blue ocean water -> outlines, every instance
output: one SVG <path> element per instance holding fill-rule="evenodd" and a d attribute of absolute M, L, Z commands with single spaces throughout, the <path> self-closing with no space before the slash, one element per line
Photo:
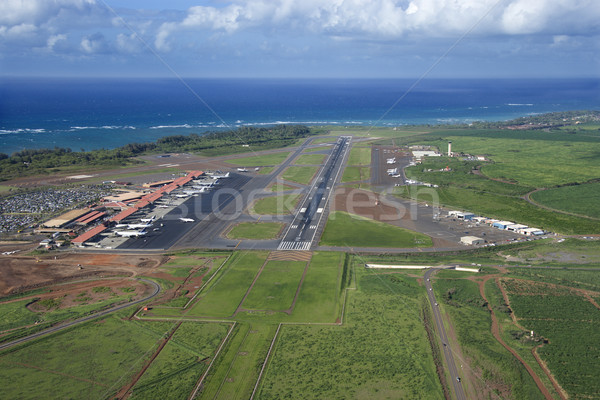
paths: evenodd
<path fill-rule="evenodd" d="M 471 122 L 476 120 L 497 121 L 546 112 L 585 109 L 600 109 L 600 79 L 538 80 L 525 79 L 497 80 L 424 80 L 407 93 L 415 80 L 370 80 L 189 79 L 184 82 L 174 79 L 46 79 L 5 78 L 0 84 L 0 152 L 10 154 L 21 149 L 64 147 L 76 150 L 85 149 L 114 148 L 132 142 L 148 142 L 167 135 L 198 133 L 247 125 L 260 126 L 281 123 L 296 123 L 314 125 L 359 125 L 398 126 L 410 124 L 430 124 Z"/>

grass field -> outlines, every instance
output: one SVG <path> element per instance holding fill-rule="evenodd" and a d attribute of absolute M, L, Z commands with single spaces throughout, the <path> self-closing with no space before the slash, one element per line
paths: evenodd
<path fill-rule="evenodd" d="M 59 308 L 61 303 L 61 298 L 52 299 L 50 298 L 38 302 L 47 306 L 48 311 L 40 312 L 31 311 L 25 307 L 33 300 L 25 300 L 9 303 L 0 303 L 0 332 L 11 329 L 19 329 L 13 333 L 21 332 L 24 334 L 32 329 L 37 329 L 33 326 L 29 328 L 25 326 L 37 323 L 44 326 L 62 321 L 74 319 L 81 317 L 116 304 L 128 301 L 132 295 L 127 293 L 119 292 L 115 293 L 113 292 L 110 298 L 103 300 L 97 301 L 91 304 L 86 304 L 87 297 L 83 296 L 79 297 L 81 305 Z M 1 341 L 8 338 L 0 338 Z"/>
<path fill-rule="evenodd" d="M 570 134 L 562 132 L 547 132 L 535 130 L 523 131 L 454 129 L 456 130 L 440 130 L 413 140 L 446 149 L 448 140 L 452 141 L 452 147 L 455 152 L 463 152 L 471 154 L 488 156 L 494 162 L 482 168 L 483 173 L 491 178 L 508 179 L 525 186 L 545 187 L 572 182 L 584 182 L 600 176 L 600 166 L 594 162 L 600 149 L 600 137 L 587 134 L 583 131 Z"/>
<path fill-rule="evenodd" d="M 212 357 L 221 341 L 225 336 L 229 327 L 225 324 L 186 322 L 182 324 L 148 369 L 133 388 L 131 399 L 179 399 L 186 398 L 192 391 L 199 377 L 207 368 L 206 360 Z"/>
<path fill-rule="evenodd" d="M 263 223 L 257 222 L 244 222 L 236 225 L 228 232 L 227 237 L 231 239 L 259 239 L 257 240 L 273 239 L 277 238 L 284 225 L 283 223 L 273 222 L 267 222 Z"/>
<path fill-rule="evenodd" d="M 214 279 L 214 283 L 199 295 L 199 301 L 193 306 L 188 315 L 193 316 L 228 317 L 233 314 L 242 300 L 248 288 L 267 257 L 267 253 L 261 252 L 244 252 L 242 253 L 235 253 L 221 271 Z"/>
<path fill-rule="evenodd" d="M 285 195 L 265 197 L 256 201 L 251 207 L 251 213 L 262 215 L 283 215 L 292 213 L 295 209 L 300 198 L 300 194 L 285 194 Z"/>
<path fill-rule="evenodd" d="M 259 393 L 261 399 L 276 399 L 367 398 L 372 399 L 399 398 L 422 399 L 444 398 L 436 374 L 429 346 L 418 309 L 425 292 L 413 279 L 388 275 L 378 275 L 359 269 L 358 274 L 359 291 L 350 293 L 347 305 L 347 323 L 343 326 L 283 326 Z"/>
<path fill-rule="evenodd" d="M 319 167 L 315 166 L 290 166 L 283 172 L 282 178 L 286 180 L 302 184 L 309 184 L 314 176 L 318 171 Z"/>
<path fill-rule="evenodd" d="M 600 183 L 594 183 L 571 186 L 567 186 L 540 191 L 532 194 L 531 198 L 536 202 L 548 207 L 555 209 L 578 214 L 600 219 L 600 191 Z"/>
<path fill-rule="evenodd" d="M 174 324 L 170 323 L 146 323 L 123 321 L 118 314 L 97 321 L 93 321 L 34 342 L 24 347 L 2 352 L 0 356 L 0 378 L 3 383 L 2 398 L 37 399 L 50 394 L 55 398 L 108 398 L 127 382 L 142 365 L 147 356 L 153 352 L 162 336 Z"/>
<path fill-rule="evenodd" d="M 292 306 L 292 302 L 301 280 L 307 262 L 300 261 L 272 261 L 267 263 L 257 281 L 242 305 L 244 309 L 260 310 L 281 311 L 286 310 Z"/>
<path fill-rule="evenodd" d="M 325 155 L 323 154 L 305 154 L 300 156 L 294 160 L 294 164 L 299 165 L 322 165 L 325 159 Z"/>
<path fill-rule="evenodd" d="M 320 144 L 325 144 L 334 143 L 337 141 L 337 137 L 331 136 L 329 137 L 317 138 L 312 140 L 311 144 L 315 145 Z"/>
<path fill-rule="evenodd" d="M 331 134 L 339 136 L 344 135 L 351 135 L 361 137 L 386 138 L 390 138 L 407 137 L 429 133 L 432 130 L 426 130 L 422 127 L 408 127 L 398 130 L 394 130 L 394 128 L 370 127 L 354 127 L 346 129 L 339 129 L 339 127 L 332 127 Z"/>
<path fill-rule="evenodd" d="M 342 282 L 344 255 L 343 253 L 328 252 L 318 252 L 313 254 L 310 264 L 300 291 L 297 303 L 292 314 L 292 320 L 297 322 L 328 323 L 335 322 L 341 306 L 340 300 L 342 287 Z"/>
<path fill-rule="evenodd" d="M 357 166 L 363 166 L 370 165 L 371 161 L 371 149 L 367 148 L 357 147 L 353 146 L 350 152 L 347 163 L 348 165 Z"/>
<path fill-rule="evenodd" d="M 342 183 L 366 180 L 370 178 L 370 167 L 347 166 L 345 169 L 341 179 Z"/>
<path fill-rule="evenodd" d="M 228 344 L 227 352 L 218 360 L 214 372 L 209 377 L 198 398 L 203 399 L 221 399 L 225 400 L 250 398 L 253 389 L 260 370 L 260 366 L 265 357 L 276 328 L 274 325 L 255 323 L 251 324 L 245 323 L 238 323 L 235 334 Z"/>
<path fill-rule="evenodd" d="M 330 215 L 319 245 L 330 246 L 353 247 L 353 246 L 364 247 L 388 247 L 399 248 L 428 247 L 432 246 L 431 238 L 425 235 L 398 227 L 343 212 L 335 212 Z"/>
<path fill-rule="evenodd" d="M 290 152 L 276 152 L 278 153 L 266 154 L 258 156 L 252 156 L 232 159 L 227 161 L 228 163 L 244 167 L 269 166 L 275 166 L 280 164 L 289 156 Z"/>
<path fill-rule="evenodd" d="M 262 175 L 266 175 L 272 173 L 275 168 L 276 167 L 270 166 L 268 167 L 261 167 L 258 173 Z"/>

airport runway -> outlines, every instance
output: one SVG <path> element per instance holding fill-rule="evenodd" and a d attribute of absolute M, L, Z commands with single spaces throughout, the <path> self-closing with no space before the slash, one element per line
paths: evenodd
<path fill-rule="evenodd" d="M 316 234 L 321 226 L 326 222 L 323 218 L 329 198 L 340 175 L 344 161 L 350 147 L 350 138 L 342 136 L 338 139 L 329 156 L 302 203 L 300 210 L 294 217 L 277 249 L 280 250 L 308 250 L 312 247 Z"/>
<path fill-rule="evenodd" d="M 436 324 L 436 328 L 443 346 L 442 347 L 448 370 L 457 400 L 466 400 L 467 398 L 462 385 L 460 379 L 454 358 L 450 347 L 437 301 L 431 285 L 430 278 L 440 269 L 434 268 L 427 270 L 424 275 L 426 288 L 429 301 L 433 310 L 433 313 Z"/>

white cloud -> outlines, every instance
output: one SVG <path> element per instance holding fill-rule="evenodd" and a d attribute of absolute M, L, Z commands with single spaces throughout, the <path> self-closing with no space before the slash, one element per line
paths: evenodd
<path fill-rule="evenodd" d="M 171 34 L 180 30 L 195 30 L 222 31 L 230 34 L 249 28 L 282 31 L 297 30 L 312 34 L 322 34 L 334 36 L 349 36 L 359 39 L 367 36 L 373 38 L 399 38 L 409 35 L 437 36 L 458 35 L 477 25 L 476 33 L 480 35 L 490 34 L 497 35 L 532 34 L 547 33 L 568 35 L 573 32 L 598 31 L 597 21 L 600 17 L 600 3 L 596 0 L 511 0 L 498 3 L 498 0 L 413 0 L 409 2 L 394 0 L 236 0 L 221 8 L 200 6 L 190 8 L 182 21 L 168 21 L 158 30 L 157 41 L 159 47 L 164 45 Z"/>
<path fill-rule="evenodd" d="M 92 54 L 103 53 L 108 50 L 108 45 L 104 36 L 100 33 L 97 33 L 84 37 L 81 41 L 80 45 L 83 51 L 88 54 Z"/>

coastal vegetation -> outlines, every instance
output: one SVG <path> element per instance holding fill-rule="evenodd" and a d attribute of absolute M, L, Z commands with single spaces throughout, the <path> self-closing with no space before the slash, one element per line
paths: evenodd
<path fill-rule="evenodd" d="M 163 137 L 152 143 L 131 143 L 119 148 L 77 152 L 70 149 L 61 148 L 49 149 L 26 149 L 9 155 L 0 153 L 0 180 L 5 180 L 20 176 L 57 173 L 66 168 L 107 168 L 135 164 L 141 162 L 132 158 L 149 153 L 178 152 L 193 152 L 208 155 L 218 155 L 240 153 L 251 150 L 260 150 L 284 147 L 295 143 L 299 139 L 307 137 L 318 132 L 301 125 L 279 125 L 267 128 L 241 127 L 234 130 L 211 132 L 201 135 L 197 134 L 169 136 Z"/>

